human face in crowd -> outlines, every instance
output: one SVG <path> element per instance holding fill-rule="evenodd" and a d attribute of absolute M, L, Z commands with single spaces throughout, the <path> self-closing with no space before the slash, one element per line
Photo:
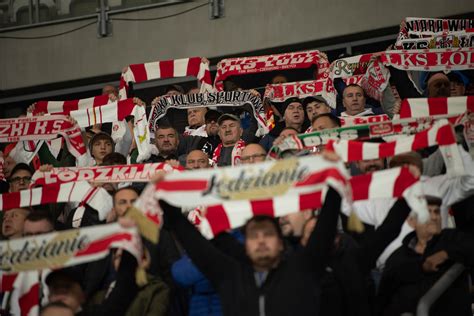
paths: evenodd
<path fill-rule="evenodd" d="M 465 92 L 465 87 L 463 83 L 457 82 L 452 81 L 451 83 L 450 81 L 450 96 L 454 97 L 459 96 L 464 96 Z"/>
<path fill-rule="evenodd" d="M 441 220 L 440 207 L 436 205 L 428 205 L 428 208 L 430 217 L 427 222 L 423 224 L 416 222 L 415 225 L 415 229 L 418 239 L 424 239 L 428 238 L 429 239 L 433 236 L 439 234 L 441 231 Z"/>
<path fill-rule="evenodd" d="M 283 242 L 279 237 L 275 227 L 270 221 L 264 221 L 262 222 L 252 222 L 247 225 L 245 243 L 246 252 L 253 264 L 254 268 L 258 271 L 265 271 L 275 266 L 279 261 L 281 252 L 283 251 Z"/>
<path fill-rule="evenodd" d="M 282 131 L 279 136 L 283 136 L 283 138 L 287 138 L 289 136 L 296 135 L 298 134 L 297 131 L 293 130 L 294 129 L 286 129 Z"/>
<path fill-rule="evenodd" d="M 186 166 L 185 164 L 186 169 L 192 170 L 197 169 L 203 169 L 208 168 L 210 167 L 209 163 L 209 159 L 207 155 L 207 154 L 200 150 L 193 150 L 187 155 L 186 160 Z"/>
<path fill-rule="evenodd" d="M 98 164 L 100 164 L 105 156 L 113 152 L 113 145 L 110 139 L 98 139 L 93 143 L 92 148 L 92 155 Z"/>
<path fill-rule="evenodd" d="M 68 307 L 64 306 L 47 306 L 49 307 L 43 309 L 40 314 L 40 316 L 74 316 L 74 312 Z"/>
<path fill-rule="evenodd" d="M 314 218 L 311 218 L 304 224 L 302 236 L 300 240 L 301 245 L 306 246 L 313 231 L 316 225 L 317 221 L 317 219 L 313 217 Z"/>
<path fill-rule="evenodd" d="M 249 144 L 242 150 L 241 159 L 241 164 L 250 164 L 255 163 L 262 162 L 266 160 L 266 156 L 267 154 L 264 148 L 258 144 Z"/>
<path fill-rule="evenodd" d="M 9 180 L 10 186 L 10 192 L 19 192 L 17 191 L 28 189 L 29 185 L 31 182 L 32 174 L 28 171 L 23 169 L 19 169 L 21 170 L 17 170 L 14 174 L 12 174 Z"/>
<path fill-rule="evenodd" d="M 16 163 L 14 159 L 12 157 L 8 156 L 4 158 L 4 168 L 3 170 L 5 178 L 9 178 L 11 174 L 11 172 L 16 165 Z"/>
<path fill-rule="evenodd" d="M 433 74 L 433 79 L 430 79 L 427 87 L 428 91 L 428 97 L 450 97 L 451 95 L 451 84 L 446 76 L 442 74 L 435 74 L 434 76 Z"/>
<path fill-rule="evenodd" d="M 12 209 L 8 211 L 4 212 L 4 216 L 2 226 L 2 234 L 8 239 L 13 239 L 22 237 L 23 233 L 24 226 L 25 220 L 29 212 L 27 210 L 19 208 L 15 208 L 17 209 Z"/>
<path fill-rule="evenodd" d="M 218 134 L 219 130 L 219 126 L 216 120 L 212 119 L 210 120 L 206 120 L 206 132 L 208 136 L 214 136 Z"/>
<path fill-rule="evenodd" d="M 39 235 L 47 233 L 52 232 L 54 229 L 53 225 L 47 220 L 45 219 L 41 219 L 43 220 L 35 221 L 25 220 L 24 223 L 23 232 L 23 236 L 30 236 Z"/>
<path fill-rule="evenodd" d="M 118 91 L 115 86 L 109 85 L 105 85 L 102 90 L 102 94 L 105 95 L 109 95 L 111 94 L 115 96 L 118 96 Z"/>
<path fill-rule="evenodd" d="M 363 173 L 370 173 L 381 170 L 385 169 L 384 160 L 385 159 L 372 159 L 370 160 L 362 160 L 357 162 L 356 164 L 359 170 Z"/>
<path fill-rule="evenodd" d="M 205 114 L 208 110 L 205 108 L 190 108 L 192 109 L 187 109 L 187 113 L 188 125 L 193 128 L 197 128 L 205 124 Z"/>
<path fill-rule="evenodd" d="M 122 189 L 115 194 L 113 204 L 114 204 L 113 209 L 114 211 L 119 217 L 124 216 L 128 208 L 133 206 L 138 197 L 137 192 L 131 189 Z"/>
<path fill-rule="evenodd" d="M 166 156 L 172 154 L 177 150 L 179 141 L 178 136 L 176 130 L 172 128 L 168 128 L 162 129 L 158 128 L 155 133 L 155 144 L 159 151 L 161 155 Z"/>
<path fill-rule="evenodd" d="M 298 129 L 300 129 L 304 121 L 304 109 L 302 104 L 298 102 L 293 102 L 289 104 L 284 113 L 284 118 L 286 125 L 287 126 L 294 127 Z"/>
<path fill-rule="evenodd" d="M 316 131 L 320 131 L 328 129 L 338 128 L 339 126 L 333 121 L 328 117 L 322 116 L 324 117 L 320 117 L 313 122 L 312 125 L 312 129 Z"/>
<path fill-rule="evenodd" d="M 313 118 L 314 117 L 320 114 L 326 113 L 330 113 L 331 111 L 330 107 L 328 106 L 323 102 L 314 101 L 309 103 L 308 103 L 306 107 L 306 112 L 308 117 L 311 122 Z"/>
<path fill-rule="evenodd" d="M 283 216 L 279 218 L 279 222 L 282 232 L 285 237 L 291 236 L 298 237 L 302 236 L 303 232 L 304 225 L 311 215 L 311 211 L 301 212 L 293 213 Z"/>
<path fill-rule="evenodd" d="M 343 94 L 343 104 L 345 108 L 348 115 L 356 115 L 364 111 L 366 100 L 363 89 L 358 86 L 349 86 L 344 89 Z"/>
<path fill-rule="evenodd" d="M 219 127 L 219 131 L 218 134 L 221 140 L 224 147 L 234 146 L 235 144 L 240 138 L 242 136 L 243 130 L 241 127 L 240 122 L 238 122 L 233 120 L 227 119 L 222 121 Z"/>
<path fill-rule="evenodd" d="M 78 283 L 68 280 L 56 280 L 53 285 L 49 286 L 49 302 L 61 302 L 70 307 L 73 311 L 77 312 L 85 301 L 85 296 L 83 291 Z"/>
<path fill-rule="evenodd" d="M 169 91 L 164 95 L 169 96 L 179 95 L 183 94 L 179 91 L 175 90 L 171 90 Z"/>
<path fill-rule="evenodd" d="M 288 82 L 288 80 L 285 76 L 281 75 L 276 75 L 278 76 L 273 77 L 271 83 L 272 84 L 280 84 Z"/>

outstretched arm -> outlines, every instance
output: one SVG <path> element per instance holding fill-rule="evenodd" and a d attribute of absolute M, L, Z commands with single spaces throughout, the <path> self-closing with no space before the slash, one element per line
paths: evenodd
<path fill-rule="evenodd" d="M 225 279 L 227 275 L 235 269 L 238 263 L 231 258 L 225 255 L 204 238 L 194 226 L 182 215 L 181 210 L 161 200 L 160 205 L 164 212 L 166 225 L 175 232 L 179 240 L 182 244 L 189 256 L 199 269 L 214 285 L 219 284 L 219 281 Z"/>
<path fill-rule="evenodd" d="M 311 263 L 315 268 L 315 272 L 318 277 L 322 275 L 327 264 L 331 249 L 333 246 L 336 233 L 336 229 L 341 203 L 341 197 L 335 190 L 330 187 L 329 188 L 326 195 L 324 204 L 318 218 L 316 226 L 311 235 L 305 250 L 308 257 L 312 262 Z"/>

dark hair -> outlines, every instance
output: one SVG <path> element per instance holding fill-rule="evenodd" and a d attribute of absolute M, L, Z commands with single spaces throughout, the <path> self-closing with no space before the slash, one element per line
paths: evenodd
<path fill-rule="evenodd" d="M 89 143 L 89 149 L 92 156 L 92 150 L 94 143 L 98 142 L 97 141 L 105 139 L 110 141 L 112 146 L 112 151 L 116 150 L 115 149 L 115 142 L 114 142 L 112 137 L 107 133 L 103 132 L 98 132 L 100 133 L 96 133 L 91 139 Z"/>
<path fill-rule="evenodd" d="M 48 211 L 42 210 L 37 210 L 35 211 L 31 211 L 27 216 L 25 220 L 27 220 L 33 222 L 38 222 L 42 220 L 46 220 L 47 221 L 54 227 L 54 221 L 51 215 Z"/>
<path fill-rule="evenodd" d="M 123 187 L 118 189 L 114 191 L 112 195 L 113 201 L 115 201 L 115 198 L 118 193 L 124 190 L 129 190 L 133 191 L 139 196 L 140 194 L 138 190 L 134 187 L 130 186 L 125 186 L 127 187 Z"/>
<path fill-rule="evenodd" d="M 347 88 L 352 87 L 357 87 L 361 89 L 363 93 L 363 96 L 366 97 L 366 95 L 365 91 L 362 86 L 361 86 L 357 84 L 353 83 L 348 85 L 343 89 L 343 94 L 344 96 L 344 92 Z"/>
<path fill-rule="evenodd" d="M 15 165 L 15 166 L 12 170 L 10 174 L 10 179 L 17 171 L 21 170 L 25 170 L 29 172 L 32 176 L 34 173 L 34 171 L 28 164 L 24 163 L 19 163 Z"/>
<path fill-rule="evenodd" d="M 326 117 L 330 119 L 333 123 L 340 127 L 341 127 L 341 122 L 340 118 L 336 116 L 331 113 L 321 113 L 323 114 L 316 115 L 316 116 L 312 118 L 311 123 L 312 124 L 318 119 L 322 117 Z"/>
<path fill-rule="evenodd" d="M 106 155 L 103 159 L 101 166 L 121 165 L 127 164 L 127 160 L 126 157 L 121 154 L 117 152 L 113 152 L 111 153 Z"/>
<path fill-rule="evenodd" d="M 255 216 L 248 220 L 244 226 L 243 229 L 244 236 L 247 237 L 247 229 L 250 223 L 261 223 L 268 222 L 272 224 L 275 228 L 276 231 L 279 238 L 282 239 L 284 238 L 283 235 L 281 228 L 276 218 L 266 215 L 255 215 Z"/>

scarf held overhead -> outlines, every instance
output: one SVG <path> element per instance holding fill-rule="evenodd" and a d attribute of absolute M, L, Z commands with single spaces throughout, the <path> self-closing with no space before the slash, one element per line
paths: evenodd
<path fill-rule="evenodd" d="M 316 50 L 311 51 L 287 53 L 272 55 L 247 57 L 224 59 L 219 62 L 217 66 L 217 71 L 214 86 L 218 91 L 223 91 L 223 81 L 231 76 L 235 76 L 259 73 L 282 70 L 299 69 L 309 68 L 314 65 L 317 67 L 317 79 L 322 79 L 327 77 L 327 71 L 329 67 L 329 63 L 326 55 L 323 53 Z"/>
<path fill-rule="evenodd" d="M 63 115 L 51 115 L 53 116 L 29 117 L 10 119 L 0 119 L 0 142 L 5 143 L 22 141 L 51 140 L 63 135 L 69 151 L 77 158 L 82 157 L 86 154 L 86 148 L 83 141 L 80 129 L 77 125 L 75 125 Z"/>
<path fill-rule="evenodd" d="M 141 260 L 141 241 L 136 228 L 124 228 L 118 223 L 56 232 L 18 239 L 0 242 L 0 269 L 5 272 L 12 273 L 23 271 L 36 270 L 65 267 L 94 261 L 104 257 L 109 253 L 109 249 L 113 247 L 123 248 L 131 253 L 137 260 Z"/>
<path fill-rule="evenodd" d="M 163 61 L 159 61 L 140 64 L 130 64 L 122 75 L 120 80 L 119 91 L 120 99 L 125 99 L 127 96 L 130 82 L 134 83 L 138 83 L 150 80 L 171 78 L 192 76 L 197 78 L 201 85 L 201 89 L 200 92 L 209 92 L 213 91 L 212 82 L 209 69 L 209 63 L 203 61 L 201 57 L 192 57 L 180 59 Z"/>

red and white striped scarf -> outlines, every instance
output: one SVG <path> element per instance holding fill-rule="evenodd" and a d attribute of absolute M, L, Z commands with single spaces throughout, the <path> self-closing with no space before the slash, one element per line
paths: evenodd
<path fill-rule="evenodd" d="M 343 163 L 328 162 L 319 156 L 308 156 L 304 157 L 281 160 L 273 163 L 267 162 L 243 166 L 193 171 L 165 176 L 165 180 L 156 184 L 156 197 L 165 200 L 169 203 L 179 207 L 188 208 L 199 206 L 207 207 L 201 226 L 203 231 L 211 231 L 213 236 L 225 230 L 242 226 L 247 220 L 255 215 L 263 214 L 277 217 L 304 210 L 317 208 L 321 207 L 328 184 L 336 189 L 342 196 L 351 201 L 351 185 L 354 192 L 352 196 L 358 199 L 366 199 L 384 197 L 397 197 L 405 195 L 412 205 L 420 209 L 420 217 L 424 219 L 428 218 L 426 209 L 421 202 L 408 192 L 408 188 L 413 188 L 419 194 L 419 186 L 414 187 L 418 182 L 406 168 L 392 169 L 359 178 L 355 177 L 348 181 L 349 177 Z"/>
<path fill-rule="evenodd" d="M 109 166 L 87 167 L 70 167 L 54 168 L 50 171 L 46 172 L 36 171 L 32 178 L 35 186 L 40 185 L 49 185 L 55 183 L 61 183 L 87 181 L 112 183 L 127 182 L 149 182 L 156 173 L 161 170 L 168 172 L 175 170 L 184 170 L 182 166 L 174 167 L 165 163 L 151 163 L 149 164 L 117 165 Z"/>
<path fill-rule="evenodd" d="M 33 115 L 37 115 L 39 113 L 44 113 L 57 114 L 59 113 L 66 114 L 72 111 L 80 110 L 100 106 L 105 105 L 109 103 L 109 95 L 101 95 L 93 97 L 83 99 L 64 101 L 39 101 L 35 103 L 35 106 L 33 111 Z"/>
<path fill-rule="evenodd" d="M 0 142 L 13 142 L 24 141 L 47 140 L 55 139 L 60 136 L 64 137 L 67 146 L 70 152 L 77 158 L 84 157 L 87 151 L 83 141 L 80 129 L 77 125 L 73 125 L 64 115 L 54 115 L 50 116 L 32 117 L 27 117 L 11 119 L 0 119 Z"/>
<path fill-rule="evenodd" d="M 35 316 L 39 315 L 40 303 L 40 271 L 27 271 L 9 275 L 3 272 L 1 277 L 2 281 L 2 288 L 0 292 L 5 293 L 4 300 L 8 300 L 10 305 L 9 311 L 11 315 L 31 316 Z"/>
<path fill-rule="evenodd" d="M 339 117 L 339 118 L 341 122 L 341 127 L 351 126 L 358 125 L 363 125 L 375 123 L 390 122 L 390 118 L 385 114 L 381 115 L 357 116 L 343 116 Z"/>
<path fill-rule="evenodd" d="M 246 57 L 225 59 L 221 60 L 217 66 L 217 71 L 214 86 L 218 91 L 223 91 L 223 81 L 231 76 L 236 76 L 282 70 L 299 69 L 308 68 L 316 64 L 317 68 L 317 79 L 323 79 L 327 77 L 327 71 L 329 68 L 329 63 L 326 55 L 323 53 L 316 50 L 311 51 L 287 53 L 271 55 Z"/>
<path fill-rule="evenodd" d="M 234 146 L 233 146 L 231 162 L 232 166 L 236 166 L 240 164 L 241 155 L 242 149 L 246 146 L 245 142 L 241 139 L 240 138 Z M 223 145 L 221 142 L 214 151 L 212 159 L 213 163 L 216 167 L 218 163 L 220 158 Z"/>
<path fill-rule="evenodd" d="M 23 190 L 16 192 L 0 194 L 0 211 L 16 208 L 28 207 L 53 203 L 53 204 L 67 202 L 79 202 L 87 204 L 98 212 L 99 220 L 105 220 L 107 215 L 111 210 L 113 206 L 112 198 L 105 189 L 98 187 L 92 187 L 88 182 L 83 181 L 79 182 L 72 182 L 61 184 L 51 184 L 41 187 Z"/>
<path fill-rule="evenodd" d="M 283 102 L 292 97 L 304 98 L 310 96 L 323 95 L 325 89 L 326 79 L 322 79 L 320 80 L 315 80 L 296 82 L 292 82 L 280 84 L 268 84 L 265 89 L 264 98 L 272 102 Z"/>
<path fill-rule="evenodd" d="M 329 140 L 325 148 L 334 151 L 339 154 L 344 162 L 385 158 L 408 152 L 414 151 L 431 146 L 438 145 L 444 159 L 448 174 L 455 175 L 462 175 L 464 172 L 464 168 L 460 153 L 456 143 L 456 138 L 453 127 L 447 120 L 443 119 L 434 123 L 432 127 L 426 130 L 411 136 L 400 136 L 397 140 L 385 143 L 375 143 L 346 140 Z"/>
<path fill-rule="evenodd" d="M 474 112 L 474 96 L 465 96 L 463 97 L 435 98 L 420 98 L 406 99 L 402 101 L 399 115 L 401 119 L 408 118 L 413 118 L 433 116 L 443 115 L 448 116 L 453 116 L 454 118 L 467 112 Z"/>
<path fill-rule="evenodd" d="M 117 223 L 110 224 L 43 234 L 34 236 L 4 241 L 0 242 L 0 247 L 2 255 L 0 262 L 0 267 L 2 271 L 10 273 L 51 268 L 58 268 L 76 265 L 97 260 L 104 257 L 108 254 L 110 248 L 115 247 L 122 248 L 130 252 L 137 260 L 141 260 L 141 240 L 136 228 L 125 228 Z"/>
<path fill-rule="evenodd" d="M 150 80 L 171 78 L 192 76 L 197 78 L 201 84 L 201 92 L 209 92 L 213 91 L 211 78 L 208 63 L 202 61 L 202 57 L 191 57 L 181 59 L 161 61 L 151 62 L 140 64 L 133 64 L 128 66 L 126 70 L 122 75 L 120 80 L 119 91 L 120 99 L 125 99 L 127 97 L 129 86 L 129 82 L 138 83 Z"/>

